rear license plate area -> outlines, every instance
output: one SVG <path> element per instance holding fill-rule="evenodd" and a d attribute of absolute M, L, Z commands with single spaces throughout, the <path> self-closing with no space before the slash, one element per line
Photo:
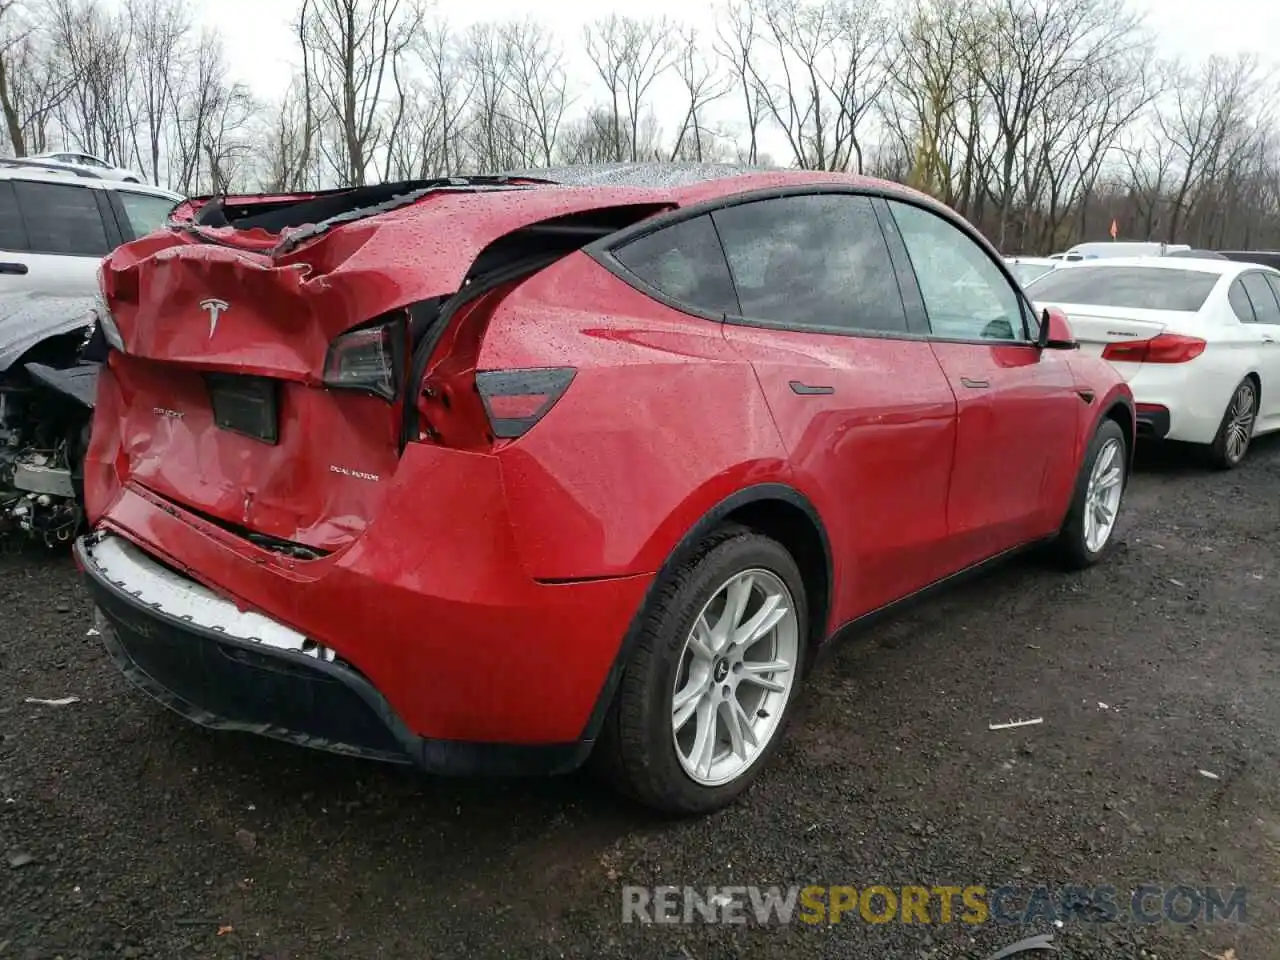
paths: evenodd
<path fill-rule="evenodd" d="M 279 383 L 271 378 L 230 374 L 205 374 L 215 424 L 220 428 L 272 445 L 277 444 L 279 437 L 279 424 L 278 407 Z"/>

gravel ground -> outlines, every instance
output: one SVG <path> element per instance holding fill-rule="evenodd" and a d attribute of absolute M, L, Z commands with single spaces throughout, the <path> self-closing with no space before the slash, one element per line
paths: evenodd
<path fill-rule="evenodd" d="M 1117 549 L 1108 564 L 1067 577 L 1031 560 L 1018 561 L 842 644 L 813 678 L 786 746 L 755 790 L 737 807 L 700 821 L 665 823 L 619 801 L 584 776 L 529 782 L 452 782 L 192 727 L 132 691 L 87 632 L 90 608 L 69 559 L 35 550 L 0 560 L 0 960 L 14 958 L 589 958 L 981 958 L 1044 927 L 840 923 L 821 926 L 625 925 L 620 922 L 623 884 L 1111 884 L 1125 890 L 1144 882 L 1249 887 L 1247 924 L 1142 927 L 1072 923 L 1054 932 L 1063 957 L 1239 958 L 1280 958 L 1280 767 L 1277 763 L 1280 531 L 1280 442 L 1259 441 L 1246 466 L 1231 474 L 1208 473 L 1179 454 L 1146 455 L 1128 496 Z M 1043 725 L 992 733 L 987 723 L 1038 716 Z M 25 697 L 82 699 L 61 708 L 25 703 Z"/>

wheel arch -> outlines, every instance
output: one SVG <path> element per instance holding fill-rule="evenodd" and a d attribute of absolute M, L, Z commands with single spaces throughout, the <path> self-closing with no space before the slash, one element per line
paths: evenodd
<path fill-rule="evenodd" d="M 1260 374 L 1254 370 L 1250 370 L 1245 377 L 1247 379 L 1252 379 L 1255 383 L 1257 395 L 1255 401 L 1257 408 L 1261 409 L 1262 394 L 1263 386 Z"/>
<path fill-rule="evenodd" d="M 691 559 L 708 536 L 727 525 L 740 525 L 779 542 L 794 558 L 804 578 L 809 611 L 808 642 L 811 654 L 824 638 L 830 613 L 833 588 L 833 568 L 830 541 L 824 524 L 816 508 L 804 494 L 787 483 L 764 482 L 741 489 L 717 502 L 689 527 L 669 553 L 650 586 L 617 652 L 582 735 L 584 741 L 594 740 L 600 732 L 640 633 L 640 625 L 655 594 L 672 574 Z"/>
<path fill-rule="evenodd" d="M 1095 432 L 1103 421 L 1110 420 L 1117 423 L 1123 433 L 1126 445 L 1127 461 L 1124 483 L 1126 487 L 1130 480 L 1135 456 L 1137 436 L 1136 409 L 1132 399 L 1123 395 L 1112 397 L 1094 428 Z M 1086 438 L 1086 450 L 1088 439 Z"/>

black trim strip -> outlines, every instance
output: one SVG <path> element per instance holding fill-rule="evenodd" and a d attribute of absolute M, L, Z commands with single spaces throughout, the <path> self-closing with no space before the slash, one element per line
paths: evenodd
<path fill-rule="evenodd" d="M 818 649 L 819 659 L 823 658 L 836 644 L 890 617 L 903 612 L 939 593 L 961 584 L 1053 539 L 1053 536 L 1011 548 L 931 583 L 906 596 L 849 620 L 837 627 Z"/>

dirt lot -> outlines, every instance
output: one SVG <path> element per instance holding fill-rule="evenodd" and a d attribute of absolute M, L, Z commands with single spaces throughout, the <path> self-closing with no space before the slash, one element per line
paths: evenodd
<path fill-rule="evenodd" d="M 779 761 L 740 806 L 703 821 L 664 824 L 616 800 L 585 777 L 529 782 L 447 782 L 192 727 L 131 691 L 87 632 L 90 610 L 69 560 L 36 552 L 0 559 L 0 958 L 315 958 L 612 957 L 625 958 L 980 958 L 1048 927 L 840 923 L 813 927 L 645 926 L 620 923 L 622 884 L 1111 884 L 1126 890 L 1142 883 L 1248 886 L 1247 923 L 1151 928 L 1069 924 L 1055 933 L 1063 957 L 1201 958 L 1233 949 L 1238 960 L 1280 957 L 1280 691 L 1276 667 L 1280 650 L 1280 442 L 1260 441 L 1246 466 L 1233 474 L 1209 474 L 1177 454 L 1147 456 L 1127 498 L 1119 548 L 1107 565 L 1067 577 L 1029 560 L 1017 562 L 842 646 L 816 676 Z M 1040 716 L 1043 725 L 991 733 L 987 723 Z M 25 703 L 25 697 L 81 697 L 61 708 Z"/>

